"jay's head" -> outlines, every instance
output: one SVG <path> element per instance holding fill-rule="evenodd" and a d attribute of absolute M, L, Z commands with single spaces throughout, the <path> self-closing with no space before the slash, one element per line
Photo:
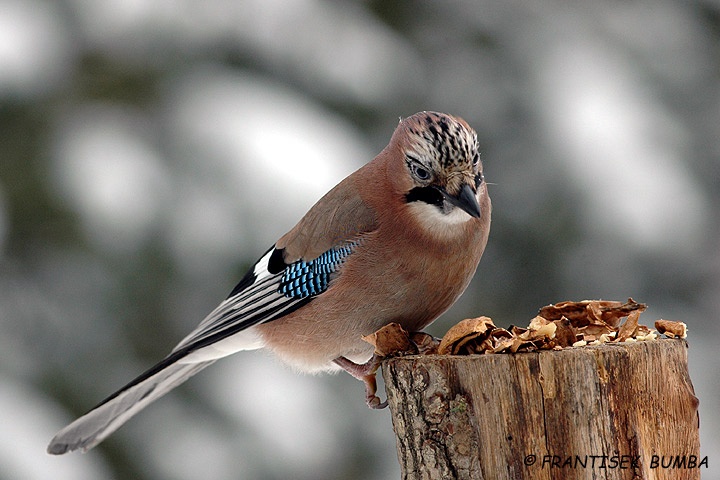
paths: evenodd
<path fill-rule="evenodd" d="M 401 121 L 394 136 L 401 152 L 402 166 L 396 164 L 396 186 L 410 207 L 426 219 L 442 224 L 452 224 L 463 223 L 473 218 L 482 219 L 483 215 L 489 216 L 489 204 L 479 156 L 477 136 L 474 130 L 462 119 L 445 114 L 432 112 L 421 112 Z"/>

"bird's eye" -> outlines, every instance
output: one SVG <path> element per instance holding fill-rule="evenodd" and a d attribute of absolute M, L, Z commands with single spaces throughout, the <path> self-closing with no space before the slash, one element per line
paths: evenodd
<path fill-rule="evenodd" d="M 423 167 L 415 164 L 412 164 L 411 168 L 412 172 L 416 178 L 422 181 L 429 180 L 431 175 L 429 171 Z"/>
<path fill-rule="evenodd" d="M 482 172 L 479 172 L 475 177 L 474 181 L 476 189 L 477 188 L 481 187 L 480 186 L 484 181 L 484 176 Z"/>

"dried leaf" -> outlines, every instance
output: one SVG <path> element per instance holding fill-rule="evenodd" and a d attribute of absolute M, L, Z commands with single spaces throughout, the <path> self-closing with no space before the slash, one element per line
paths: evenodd
<path fill-rule="evenodd" d="M 492 351 L 494 353 L 500 353 L 511 349 L 516 339 L 512 337 L 504 337 L 496 341 Z"/>
<path fill-rule="evenodd" d="M 496 327 L 488 317 L 481 317 L 463 320 L 449 330 L 436 349 L 439 354 L 453 354 L 529 352 L 539 350 L 557 350 L 571 346 L 598 345 L 608 342 L 630 342 L 657 339 L 657 333 L 646 326 L 639 323 L 641 314 L 646 309 L 646 305 L 636 302 L 630 297 L 626 302 L 587 300 L 579 302 L 566 301 L 541 308 L 538 315 L 531 320 L 527 328 L 512 326 L 506 329 Z M 684 323 L 660 320 L 654 325 L 658 331 L 670 337 L 686 337 L 687 328 Z"/>
<path fill-rule="evenodd" d="M 503 328 L 497 327 L 491 331 L 488 339 L 489 343 L 488 348 L 484 353 L 499 353 L 510 349 L 513 343 L 514 335 L 509 331 Z"/>
<path fill-rule="evenodd" d="M 440 343 L 440 339 L 438 339 L 426 333 L 422 332 L 414 332 L 410 334 L 410 339 L 417 347 L 418 353 L 423 355 L 430 354 L 436 354 Z"/>
<path fill-rule="evenodd" d="M 557 328 L 554 322 L 548 320 L 541 316 L 536 316 L 530 323 L 527 331 L 520 335 L 520 338 L 527 341 L 533 341 L 543 339 L 553 339 Z"/>
<path fill-rule="evenodd" d="M 674 338 L 676 337 L 683 338 L 687 338 L 687 326 L 685 323 L 678 321 L 673 321 L 660 319 L 656 321 L 654 325 L 658 332 L 670 338 Z"/>
<path fill-rule="evenodd" d="M 636 337 L 649 335 L 648 334 L 652 331 L 646 326 L 641 324 L 637 327 L 635 334 Z"/>
<path fill-rule="evenodd" d="M 438 354 L 450 354 L 457 350 L 458 345 L 462 346 L 468 342 L 481 336 L 488 336 L 490 332 L 495 326 L 490 318 L 484 316 L 471 319 L 467 319 L 463 320 L 449 329 L 442 339 L 438 348 Z"/>
<path fill-rule="evenodd" d="M 607 324 L 603 323 L 592 323 L 578 329 L 578 331 L 585 335 L 589 335 L 598 336 L 603 334 L 607 334 L 614 331 L 612 327 Z"/>
<path fill-rule="evenodd" d="M 561 319 L 563 316 L 574 322 L 579 319 L 587 318 L 587 301 L 579 302 L 566 301 L 553 304 L 551 304 L 541 308 L 539 311 L 539 315 L 551 321 Z"/>
<path fill-rule="evenodd" d="M 408 334 L 398 323 L 391 323 L 384 326 L 375 332 L 367 336 L 361 338 L 375 347 L 375 354 L 384 357 L 401 354 L 413 354 L 418 352 L 417 348 L 415 344 L 411 342 Z"/>
<path fill-rule="evenodd" d="M 569 320 L 565 317 L 563 317 L 559 320 L 555 320 L 554 323 L 556 327 L 555 334 L 555 339 L 556 345 L 563 347 L 568 347 L 573 345 L 578 340 Z"/>
<path fill-rule="evenodd" d="M 602 322 L 613 327 L 617 327 L 622 319 L 637 310 L 644 311 L 647 306 L 636 302 L 630 297 L 627 302 L 623 303 L 615 301 L 587 300 L 578 302 L 569 301 L 561 302 L 541 308 L 539 312 L 540 316 L 552 321 L 561 319 L 563 316 L 569 319 L 574 327 L 582 327 L 594 323 Z"/>
<path fill-rule="evenodd" d="M 512 338 L 513 334 L 509 331 L 505 329 L 500 327 L 497 327 L 492 330 L 490 335 L 494 339 L 508 338 Z"/>
<path fill-rule="evenodd" d="M 481 354 L 488 353 L 492 353 L 493 347 L 492 341 L 488 335 L 478 334 L 480 335 L 467 337 L 462 340 L 453 346 L 452 352 L 456 355 Z"/>
<path fill-rule="evenodd" d="M 642 311 L 636 310 L 629 314 L 624 324 L 620 327 L 616 337 L 618 341 L 622 342 L 635 336 L 638 329 L 638 324 L 641 312 Z"/>

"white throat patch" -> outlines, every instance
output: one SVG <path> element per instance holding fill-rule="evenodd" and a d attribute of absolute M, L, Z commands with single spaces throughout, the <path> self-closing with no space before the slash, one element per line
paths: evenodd
<path fill-rule="evenodd" d="M 421 226 L 435 235 L 446 237 L 455 233 L 456 229 L 472 219 L 473 217 L 461 209 L 453 206 L 451 211 L 446 214 L 440 211 L 436 206 L 420 201 L 408 203 L 409 214 L 415 218 Z"/>

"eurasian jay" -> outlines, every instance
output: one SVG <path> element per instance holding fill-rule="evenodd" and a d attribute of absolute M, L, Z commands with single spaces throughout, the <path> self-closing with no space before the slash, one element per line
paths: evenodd
<path fill-rule="evenodd" d="M 466 289 L 477 267 L 489 236 L 491 206 L 479 156 L 477 134 L 463 119 L 440 113 L 422 112 L 400 121 L 386 149 L 323 196 L 295 226 L 277 241 L 243 277 L 228 297 L 161 361 L 62 430 L 52 439 L 47 452 L 57 454 L 94 447 L 146 406 L 220 358 L 242 350 L 267 348 L 300 371 L 313 372 L 343 369 L 365 382 L 368 406 L 379 408 L 384 406 L 375 395 L 375 372 L 379 363 L 372 346 L 361 338 L 394 321 L 410 332 L 420 331 L 448 309 Z"/>

